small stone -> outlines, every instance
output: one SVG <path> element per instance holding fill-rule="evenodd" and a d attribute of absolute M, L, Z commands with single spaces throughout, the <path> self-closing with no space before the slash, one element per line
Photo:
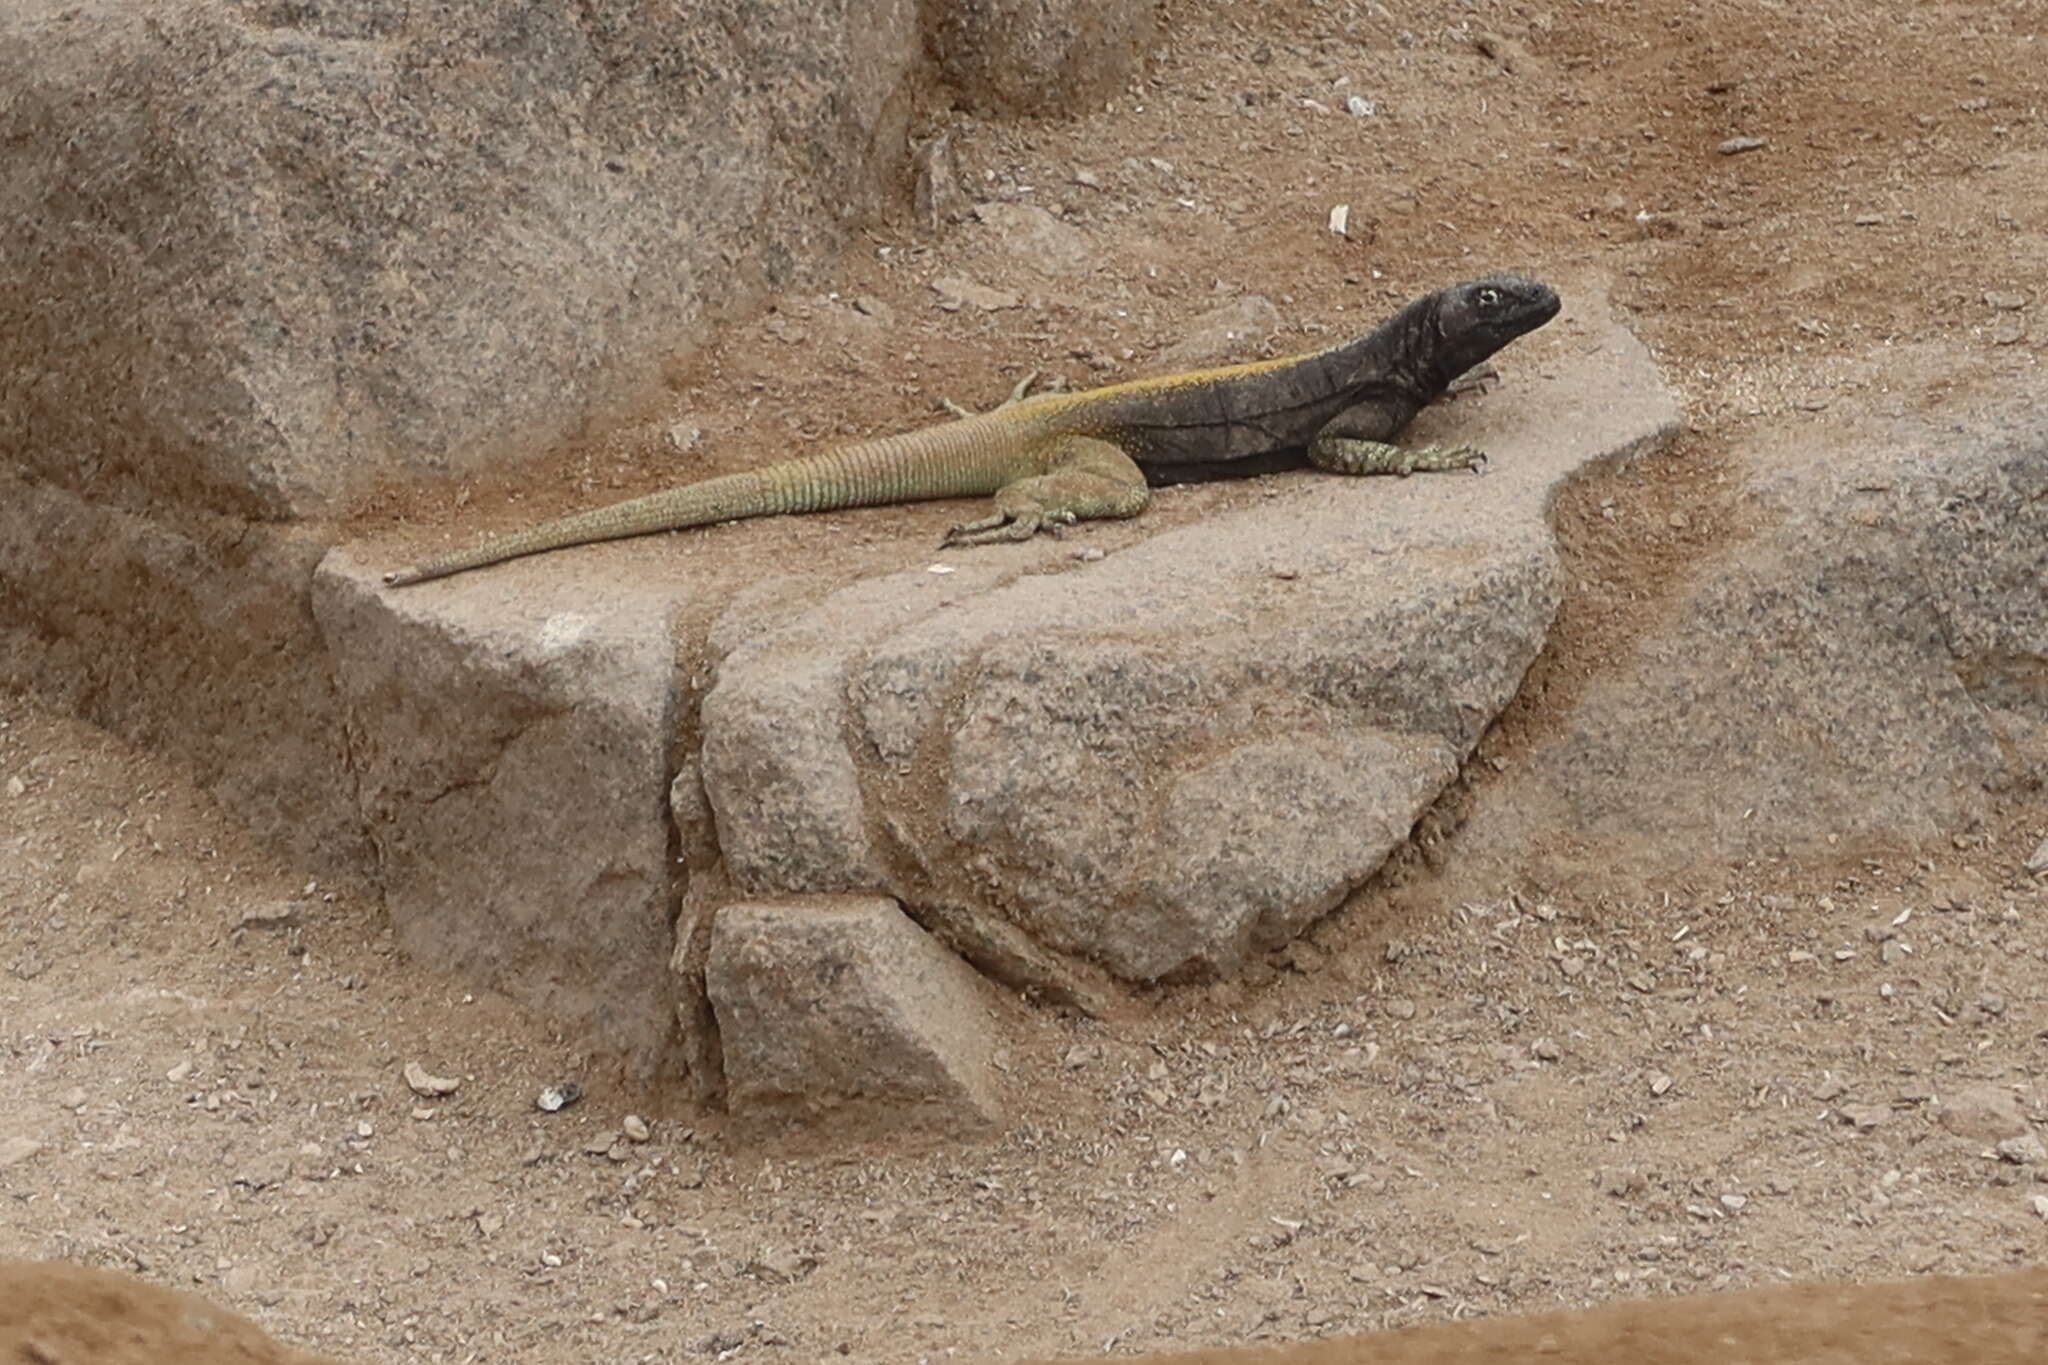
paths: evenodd
<path fill-rule="evenodd" d="M 244 908 L 238 916 L 235 925 L 237 929 L 256 929 L 271 930 L 300 927 L 303 903 L 296 901 L 271 901 Z"/>
<path fill-rule="evenodd" d="M 1557 1044 L 1549 1038 L 1541 1038 L 1531 1044 L 1531 1053 L 1537 1060 L 1552 1062 L 1559 1060 L 1561 1052 Z"/>
<path fill-rule="evenodd" d="M 686 453 L 694 451 L 702 445 L 704 434 L 702 427 L 679 421 L 668 425 L 665 435 L 670 446 L 677 451 Z"/>
<path fill-rule="evenodd" d="M 608 1130 L 599 1133 L 585 1143 L 583 1149 L 586 1154 L 595 1155 L 607 1155 L 619 1140 L 619 1133 Z"/>
<path fill-rule="evenodd" d="M 645 1143 L 651 1139 L 651 1129 L 646 1120 L 635 1114 L 628 1114 L 621 1120 L 621 1129 L 625 1137 L 635 1143 Z"/>
<path fill-rule="evenodd" d="M 1654 1096 L 1660 1097 L 1669 1092 L 1674 1083 L 1673 1078 L 1667 1074 L 1660 1073 L 1652 1077 L 1649 1088 Z"/>
<path fill-rule="evenodd" d="M 2024 864 L 2026 871 L 2037 876 L 2048 875 L 2048 838 L 2044 838 L 2028 857 Z"/>
<path fill-rule="evenodd" d="M 424 1098 L 434 1098 L 446 1096 L 455 1092 L 460 1086 L 460 1079 L 439 1077 L 429 1073 L 418 1061 L 408 1061 L 403 1068 L 403 1076 L 410 1089 L 416 1094 Z"/>
<path fill-rule="evenodd" d="M 2001 1159 L 2016 1165 L 2039 1165 L 2048 1164 L 2048 1145 L 2038 1136 L 2030 1132 L 2023 1135 L 2002 1140 L 1996 1144 L 1996 1150 Z"/>
<path fill-rule="evenodd" d="M 583 1093 L 579 1085 L 573 1082 L 563 1082 L 543 1089 L 536 1098 L 536 1107 L 545 1112 L 557 1112 L 578 1102 Z"/>
<path fill-rule="evenodd" d="M 189 1058 L 180 1060 L 165 1072 L 166 1079 L 174 1083 L 181 1082 L 189 1077 L 193 1069 L 193 1062 Z"/>
<path fill-rule="evenodd" d="M 1730 1193 L 1720 1196 L 1720 1202 L 1723 1206 L 1731 1211 L 1739 1211 L 1745 1207 L 1748 1201 L 1746 1197 L 1739 1194 Z"/>
<path fill-rule="evenodd" d="M 872 295 L 859 295 L 853 301 L 854 308 L 863 315 L 873 318 L 887 328 L 896 325 L 896 316 L 893 309 L 884 301 Z"/>
<path fill-rule="evenodd" d="M 2002 314 L 1994 323 L 1991 329 L 1990 338 L 1994 344 L 2007 345 L 2019 342 L 2025 336 L 2025 324 L 2019 316 L 2012 314 Z"/>
<path fill-rule="evenodd" d="M 1839 1106 L 1836 1113 L 1839 1120 L 1861 1131 L 1869 1131 L 1889 1122 L 1892 1116 L 1890 1109 L 1886 1106 L 1854 1103 Z"/>
<path fill-rule="evenodd" d="M 1994 1017 L 2004 1015 L 2006 1008 L 2006 1003 L 2002 995 L 1987 992 L 1980 996 L 1977 1007 L 1984 1015 Z"/>
<path fill-rule="evenodd" d="M 229 1268 L 223 1275 L 221 1281 L 222 1289 L 229 1294 L 238 1297 L 245 1296 L 255 1289 L 260 1279 L 260 1270 L 255 1264 L 243 1263 Z"/>
<path fill-rule="evenodd" d="M 1416 1016 L 1417 1007 L 1414 1001 L 1402 997 L 1385 1001 L 1382 1007 L 1386 1015 L 1397 1020 L 1411 1020 Z"/>
<path fill-rule="evenodd" d="M 2048 1195 L 2034 1195 L 2031 1200 L 2032 1207 L 2037 1216 L 2048 1221 Z"/>
<path fill-rule="evenodd" d="M 1981 296 L 1985 305 L 1996 311 L 2016 311 L 2025 307 L 2029 298 L 2025 293 L 1994 291 L 1987 291 Z"/>
<path fill-rule="evenodd" d="M 1757 136 L 1737 136 L 1721 142 L 1716 149 L 1723 155 L 1734 155 L 1764 149 L 1768 144 L 1767 139 Z"/>
<path fill-rule="evenodd" d="M 1866 212 L 1858 215 L 1853 219 L 1854 225 L 1866 227 L 1880 225 L 1886 221 L 1883 214 Z"/>
<path fill-rule="evenodd" d="M 1347 112 L 1352 116 L 1358 118 L 1373 117 L 1376 113 L 1376 106 L 1373 101 L 1355 94 L 1347 97 L 1345 104 Z"/>
<path fill-rule="evenodd" d="M 27 1160 L 43 1149 L 44 1143 L 21 1135 L 0 1139 L 0 1170 L 6 1169 Z"/>
<path fill-rule="evenodd" d="M 87 1093 L 84 1088 L 74 1086 L 59 1096 L 59 1104 L 66 1109 L 76 1112 L 84 1107 L 88 1099 Z"/>
<path fill-rule="evenodd" d="M 930 287 L 938 297 L 938 304 L 944 311 L 957 311 L 964 305 L 971 305 L 983 311 L 999 311 L 1021 307 L 1022 297 L 1012 292 L 981 285 L 973 281 L 958 277 L 944 277 L 932 282 Z"/>

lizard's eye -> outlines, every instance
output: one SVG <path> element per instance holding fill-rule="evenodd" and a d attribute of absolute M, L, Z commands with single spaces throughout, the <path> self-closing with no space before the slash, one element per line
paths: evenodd
<path fill-rule="evenodd" d="M 1480 304 L 1485 307 L 1495 307 L 1501 302 L 1501 294 L 1496 288 L 1486 287 L 1479 291 L 1477 297 Z"/>

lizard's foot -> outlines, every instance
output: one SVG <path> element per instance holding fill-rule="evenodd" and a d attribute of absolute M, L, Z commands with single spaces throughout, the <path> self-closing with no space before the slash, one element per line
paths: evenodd
<path fill-rule="evenodd" d="M 1039 377 L 1039 372 L 1033 370 L 1015 385 L 1007 398 L 997 405 L 997 410 L 1013 405 L 1025 398 Z M 938 404 L 956 418 L 965 418 L 981 415 L 949 398 L 941 397 Z"/>
<path fill-rule="evenodd" d="M 1450 446 L 1432 445 L 1402 450 L 1402 458 L 1391 472 L 1403 477 L 1415 472 L 1439 472 L 1466 469 L 1482 472 L 1489 459 L 1484 452 L 1471 445 L 1459 444 Z"/>
<path fill-rule="evenodd" d="M 1014 512 L 1000 511 L 989 516 L 951 528 L 942 539 L 942 548 L 948 548 L 1025 541 L 1042 531 L 1057 537 L 1078 519 L 1073 512 L 1060 510 L 1027 509 Z"/>
<path fill-rule="evenodd" d="M 1415 473 L 1484 468 L 1487 458 L 1483 452 L 1470 445 L 1403 447 L 1391 443 L 1326 435 L 1311 442 L 1308 453 L 1312 465 L 1326 472 L 1347 475 L 1389 474 L 1403 477 Z"/>

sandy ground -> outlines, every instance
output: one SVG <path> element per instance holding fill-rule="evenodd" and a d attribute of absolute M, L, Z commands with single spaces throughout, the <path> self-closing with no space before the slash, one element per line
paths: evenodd
<path fill-rule="evenodd" d="M 2048 1164 L 2013 1142 L 2048 1119 L 2048 896 L 2018 865 L 2048 830 L 2038 804 L 1937 845 L 1693 869 L 1648 892 L 1590 865 L 1534 885 L 1509 869 L 1415 874 L 1336 918 L 1249 983 L 1159 991 L 1113 1028 L 1055 1016 L 1011 1057 L 1016 1123 L 979 1147 L 749 1131 L 622 1083 L 538 1018 L 397 959 L 369 887 L 319 885 L 242 838 L 180 771 L 22 697 L 0 701 L 0 1251 L 111 1266 L 202 1293 L 292 1342 L 354 1362 L 764 1359 L 890 1361 L 1252 1343 L 1732 1286 L 2001 1270 L 2039 1259 L 2048 1240 Z M 1082 385 L 1141 373 L 1196 315 L 1252 291 L 1281 307 L 1280 350 L 1353 329 L 1435 282 L 1496 267 L 1603 270 L 1684 397 L 1695 432 L 1662 457 L 1584 483 L 1560 510 L 1576 586 L 1558 640 L 1502 734 L 1509 762 L 1623 640 L 1654 625 L 1693 556 L 1732 534 L 1718 473 L 1738 439 L 1885 403 L 1932 410 L 2038 374 L 2048 181 L 2047 74 L 2031 5 L 1644 4 L 1622 25 L 1607 4 L 1176 3 L 1138 96 L 1076 123 L 993 128 L 941 111 L 976 197 L 1048 207 L 1093 246 L 1078 273 L 1006 227 L 969 221 L 934 242 L 905 222 L 878 227 L 820 292 L 792 296 L 676 366 L 660 410 L 513 480 L 365 512 L 422 526 L 486 524 L 768 458 L 794 443 L 925 421 L 938 394 L 988 401 L 1033 367 Z M 936 533 L 959 509 L 925 507 L 828 518 L 855 546 Z M 781 522 L 705 533 L 765 559 L 812 541 L 817 523 Z M 940 276 L 1012 293 L 1016 307 L 939 307 Z M 407 1062 L 460 1085 L 435 1098 L 407 1086 Z M 581 1103 L 543 1115 L 534 1096 L 572 1080 Z M 1326 230 L 1334 204 L 1351 204 L 1351 236 Z M 1910 384 L 1888 359 L 1913 347 Z"/>

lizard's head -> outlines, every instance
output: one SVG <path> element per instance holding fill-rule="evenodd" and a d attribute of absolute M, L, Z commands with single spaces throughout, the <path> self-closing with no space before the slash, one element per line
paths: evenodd
<path fill-rule="evenodd" d="M 1558 314 L 1561 304 L 1556 291 L 1537 280 L 1510 274 L 1497 274 L 1453 285 L 1439 293 L 1435 322 L 1451 362 L 1447 372 L 1454 375 L 1481 363 L 1509 342 L 1543 325 Z"/>

